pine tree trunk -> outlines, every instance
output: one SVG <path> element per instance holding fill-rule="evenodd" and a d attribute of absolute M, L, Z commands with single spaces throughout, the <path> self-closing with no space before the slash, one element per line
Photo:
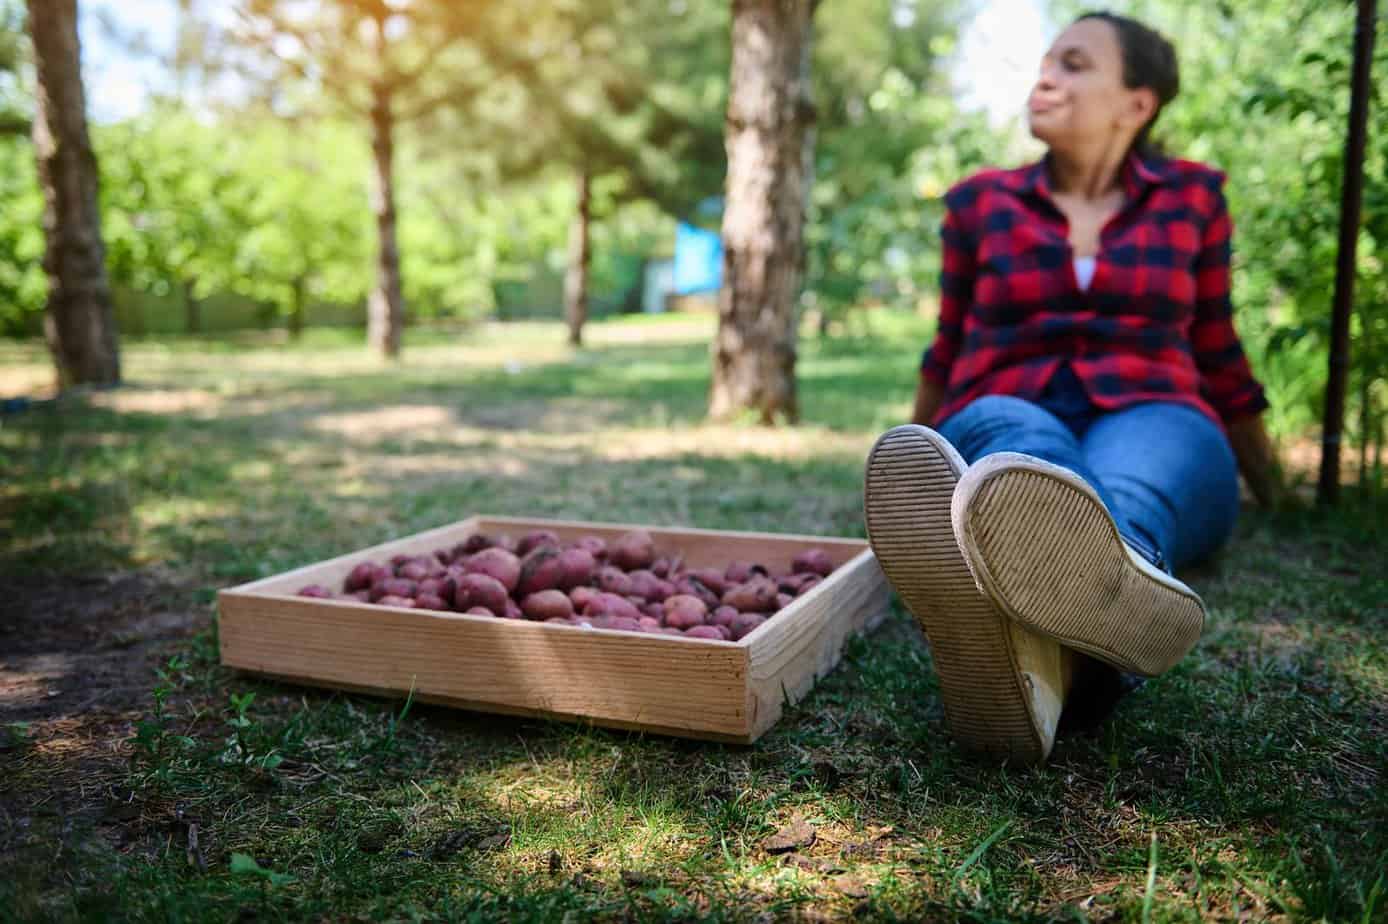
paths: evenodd
<path fill-rule="evenodd" d="M 728 166 L 722 236 L 724 249 L 723 284 L 719 304 L 719 325 L 713 349 L 710 416 L 723 419 L 751 410 L 764 423 L 798 418 L 795 376 L 795 309 L 804 271 L 803 223 L 812 174 L 814 112 L 811 99 L 810 62 L 814 0 L 735 0 L 733 5 L 731 74 L 725 138 Z"/>
<path fill-rule="evenodd" d="M 570 233 L 568 259 L 564 285 L 564 302 L 570 345 L 580 346 L 588 312 L 588 283 L 590 260 L 590 216 L 591 187 L 589 172 L 585 169 L 578 173 L 578 202 Z"/>
<path fill-rule="evenodd" d="M 186 333 L 191 334 L 200 334 L 202 329 L 201 308 L 200 300 L 194 295 L 195 281 L 184 280 L 181 289 L 184 304 Z"/>
<path fill-rule="evenodd" d="M 370 117 L 373 164 L 371 205 L 376 220 L 378 239 L 376 284 L 368 300 L 368 341 L 370 346 L 389 359 L 399 356 L 404 315 L 399 253 L 397 243 L 393 175 L 394 114 L 392 108 L 392 87 L 381 77 L 373 86 L 373 99 Z M 375 37 L 378 52 L 384 57 L 384 19 L 375 22 Z"/>
<path fill-rule="evenodd" d="M 306 302 L 306 277 L 301 275 L 295 278 L 291 287 L 291 308 L 287 323 L 288 333 L 291 340 L 296 341 L 301 339 L 304 326 Z"/>
<path fill-rule="evenodd" d="M 46 337 L 54 359 L 59 388 L 80 384 L 117 384 L 120 380 L 120 363 L 115 318 L 105 266 L 98 205 L 98 168 L 88 135 L 80 63 L 76 0 L 29 0 L 29 29 L 34 47 L 37 82 L 36 110 L 32 133 L 39 179 L 44 194 L 45 266 L 50 288 L 44 325 Z"/>

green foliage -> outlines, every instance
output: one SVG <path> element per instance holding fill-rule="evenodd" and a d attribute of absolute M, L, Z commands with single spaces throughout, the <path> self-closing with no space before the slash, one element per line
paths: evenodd
<path fill-rule="evenodd" d="M 805 302 L 830 316 L 840 316 L 865 300 L 912 307 L 923 294 L 934 290 L 939 252 L 937 228 L 943 213 L 939 198 L 947 187 L 997 153 L 1000 141 L 979 116 L 962 115 L 951 99 L 943 65 L 954 46 L 956 5 L 935 0 L 905 3 L 876 0 L 868 3 L 828 3 L 816 12 L 815 97 L 818 112 L 815 174 L 807 226 L 808 268 Z"/>

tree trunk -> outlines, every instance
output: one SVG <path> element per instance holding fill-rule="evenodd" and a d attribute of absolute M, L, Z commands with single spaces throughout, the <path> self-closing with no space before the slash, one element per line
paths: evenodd
<path fill-rule="evenodd" d="M 798 417 L 795 375 L 795 309 L 804 270 L 803 222 L 812 173 L 814 112 L 811 99 L 810 62 L 814 0 L 734 0 L 732 27 L 732 60 L 725 142 L 728 162 L 722 236 L 724 250 L 723 285 L 719 302 L 719 325 L 713 349 L 710 416 L 725 419 L 752 410 L 764 424 L 781 417 L 793 421 Z"/>
<path fill-rule="evenodd" d="M 80 63 L 76 0 L 29 0 L 29 29 L 34 46 L 37 86 L 33 138 L 39 180 L 44 194 L 45 268 L 50 288 L 44 325 L 60 388 L 80 384 L 117 384 L 120 380 L 120 365 L 115 318 L 105 266 L 98 205 L 98 168 L 88 135 Z"/>
<path fill-rule="evenodd" d="M 578 202 L 570 232 L 568 262 L 564 285 L 564 303 L 570 344 L 579 347 L 582 343 L 582 335 L 588 312 L 588 281 L 590 261 L 590 175 L 586 169 L 581 169 L 578 176 Z"/>
<path fill-rule="evenodd" d="M 195 334 L 201 333 L 202 328 L 201 317 L 201 304 L 199 299 L 194 295 L 195 281 L 184 280 L 181 287 L 185 313 L 186 333 Z"/>
<path fill-rule="evenodd" d="M 373 164 L 371 205 L 376 220 L 378 239 L 377 281 L 368 301 L 368 341 L 370 346 L 389 359 L 399 356 L 404 314 L 400 265 L 396 234 L 396 216 L 393 181 L 393 148 L 394 114 L 392 108 L 393 87 L 381 76 L 372 87 L 373 98 L 370 117 Z M 384 18 L 377 18 L 374 35 L 379 60 L 384 60 L 385 49 Z"/>
<path fill-rule="evenodd" d="M 301 275 L 294 279 L 291 288 L 291 309 L 287 321 L 288 333 L 291 340 L 296 341 L 300 340 L 303 332 L 305 316 L 306 286 L 307 278 Z"/>

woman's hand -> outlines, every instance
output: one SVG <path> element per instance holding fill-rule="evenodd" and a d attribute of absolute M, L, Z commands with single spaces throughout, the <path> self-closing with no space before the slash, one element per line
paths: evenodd
<path fill-rule="evenodd" d="M 924 426 L 929 426 L 935 415 L 943 403 L 944 390 L 923 376 L 919 376 L 911 422 Z"/>
<path fill-rule="evenodd" d="M 1241 472 L 1260 506 L 1266 509 L 1279 509 L 1290 505 L 1295 500 L 1287 489 L 1283 471 L 1274 447 L 1267 433 L 1261 415 L 1251 415 L 1227 422 L 1229 437 Z"/>

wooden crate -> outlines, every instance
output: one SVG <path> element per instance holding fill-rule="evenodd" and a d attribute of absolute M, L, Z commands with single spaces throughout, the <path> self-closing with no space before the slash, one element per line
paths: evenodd
<path fill-rule="evenodd" d="M 228 666 L 294 682 L 371 693 L 404 694 L 412 690 L 419 700 L 490 712 L 549 717 L 682 736 L 743 743 L 753 742 L 837 664 L 847 636 L 875 628 L 889 606 L 888 584 L 865 541 L 808 536 L 647 527 L 660 554 L 682 553 L 688 567 L 721 566 L 734 559 L 759 561 L 776 572 L 787 569 L 795 552 L 815 545 L 824 548 L 838 566 L 833 574 L 740 641 L 722 642 L 419 610 L 295 596 L 297 589 L 312 582 L 338 589 L 354 564 L 451 547 L 475 532 L 520 534 L 550 528 L 566 541 L 589 534 L 611 540 L 636 526 L 480 516 L 219 592 L 221 660 Z"/>

